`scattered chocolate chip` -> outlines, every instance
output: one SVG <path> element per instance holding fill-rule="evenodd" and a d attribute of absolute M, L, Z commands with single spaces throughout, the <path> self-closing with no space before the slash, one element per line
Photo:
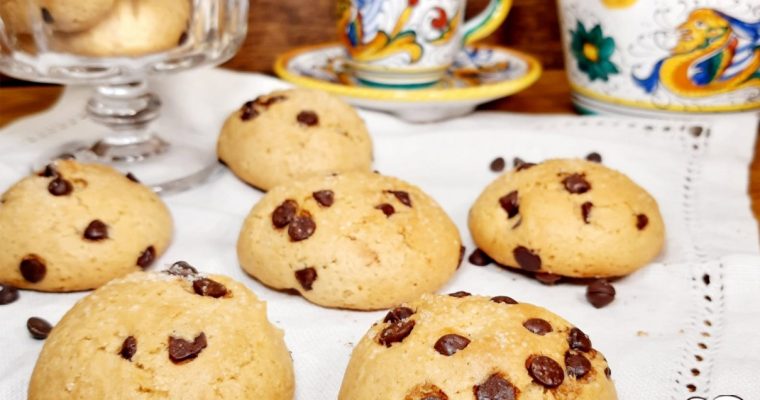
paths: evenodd
<path fill-rule="evenodd" d="M 296 118 L 299 124 L 306 126 L 314 126 L 319 123 L 319 119 L 316 113 L 312 111 L 301 111 Z"/>
<path fill-rule="evenodd" d="M 533 272 L 537 271 L 541 269 L 542 262 L 540 256 L 534 253 L 530 250 L 523 246 L 517 246 L 513 251 L 513 255 L 517 263 L 522 269 Z"/>
<path fill-rule="evenodd" d="M 334 202 L 334 192 L 331 190 L 321 190 L 312 193 L 313 198 L 323 207 L 330 207 Z"/>
<path fill-rule="evenodd" d="M 21 261 L 20 266 L 20 271 L 22 275 L 25 280 L 32 283 L 36 283 L 40 281 L 45 277 L 46 273 L 46 266 L 43 260 L 35 255 L 28 255 Z"/>
<path fill-rule="evenodd" d="M 274 210 L 271 217 L 274 227 L 278 229 L 284 228 L 286 226 L 291 223 L 295 216 L 298 206 L 298 205 L 295 201 L 291 199 L 287 199 Z"/>
<path fill-rule="evenodd" d="M 48 186 L 48 191 L 51 195 L 56 196 L 62 196 L 70 194 L 72 192 L 73 188 L 72 184 L 68 181 L 60 177 L 57 177 L 51 181 Z"/>
<path fill-rule="evenodd" d="M 499 198 L 499 202 L 502 208 L 507 214 L 509 219 L 513 217 L 519 213 L 519 206 L 518 191 L 512 191 L 506 195 Z"/>
<path fill-rule="evenodd" d="M 468 261 L 472 264 L 478 266 L 485 266 L 489 264 L 493 261 L 485 252 L 478 248 L 476 248 L 471 254 L 468 258 Z"/>
<path fill-rule="evenodd" d="M 581 194 L 585 193 L 591 189 L 590 183 L 586 180 L 584 175 L 575 173 L 570 175 L 563 179 L 562 183 L 567 191 L 572 194 Z"/>
<path fill-rule="evenodd" d="M 434 345 L 434 349 L 439 353 L 445 356 L 450 356 L 461 350 L 465 349 L 469 345 L 470 341 L 469 339 L 463 336 L 455 334 L 448 334 L 439 338 Z"/>
<path fill-rule="evenodd" d="M 427 383 L 425 384 L 416 386 L 405 396 L 404 400 L 448 400 L 449 398 L 440 388 L 432 384 Z"/>
<path fill-rule="evenodd" d="M 456 291 L 458 292 L 449 293 L 448 295 L 451 297 L 460 298 L 467 297 L 471 296 L 471 293 L 464 291 Z"/>
<path fill-rule="evenodd" d="M 487 380 L 480 384 L 473 387 L 473 389 L 476 400 L 516 400 L 519 392 L 517 388 L 499 374 L 492 374 Z"/>
<path fill-rule="evenodd" d="M 536 165 L 535 163 L 525 162 L 525 161 L 517 157 L 513 159 L 513 165 L 516 170 L 518 172 L 532 167 Z"/>
<path fill-rule="evenodd" d="M 553 331 L 551 324 L 547 321 L 539 318 L 533 318 L 526 320 L 523 324 L 524 327 L 531 332 L 540 336 L 542 336 Z"/>
<path fill-rule="evenodd" d="M 375 208 L 380 210 L 384 213 L 386 217 L 389 217 L 395 213 L 395 208 L 391 205 L 387 203 L 383 203 L 375 207 Z"/>
<path fill-rule="evenodd" d="M 639 214 L 635 217 L 637 218 L 636 224 L 637 230 L 641 230 L 645 229 L 648 224 L 648 217 L 644 214 Z"/>
<path fill-rule="evenodd" d="M 608 367 L 606 367 L 604 371 L 606 377 L 609 378 L 611 377 L 611 369 Z"/>
<path fill-rule="evenodd" d="M 399 191 L 389 190 L 386 192 L 393 194 L 397 199 L 400 202 L 404 205 L 408 207 L 412 207 L 412 203 L 409 193 L 404 191 Z"/>
<path fill-rule="evenodd" d="M 613 286 L 605 280 L 600 279 L 593 282 L 587 286 L 586 295 L 586 299 L 596 308 L 601 308 L 606 306 L 611 303 L 614 299 L 616 292 Z"/>
<path fill-rule="evenodd" d="M 553 285 L 560 281 L 562 278 L 562 276 L 549 273 L 542 272 L 538 272 L 534 276 L 537 280 L 543 284 L 548 285 Z"/>
<path fill-rule="evenodd" d="M 710 275 L 708 274 L 703 274 L 702 280 L 705 285 L 708 286 L 710 285 L 711 281 Z"/>
<path fill-rule="evenodd" d="M 466 249 L 465 246 L 461 245 L 460 246 L 460 251 L 458 260 L 457 269 L 461 266 Z"/>
<path fill-rule="evenodd" d="M 491 171 L 496 172 L 500 172 L 504 170 L 505 166 L 505 161 L 503 157 L 497 157 L 490 163 L 489 167 Z"/>
<path fill-rule="evenodd" d="M 43 177 L 53 177 L 58 176 L 58 173 L 53 164 L 47 164 L 43 170 L 36 175 Z"/>
<path fill-rule="evenodd" d="M 568 342 L 570 349 L 577 350 L 583 352 L 588 352 L 592 349 L 592 345 L 590 339 L 584 332 L 579 329 L 574 327 L 570 331 L 568 335 Z"/>
<path fill-rule="evenodd" d="M 313 283 L 317 278 L 317 272 L 315 268 L 309 267 L 295 271 L 295 276 L 298 281 L 304 290 L 312 290 Z"/>
<path fill-rule="evenodd" d="M 407 307 L 396 307 L 388 312 L 385 317 L 383 322 L 389 323 L 395 323 L 404 320 L 408 318 L 415 313 L 413 310 Z"/>
<path fill-rule="evenodd" d="M 123 342 L 122 346 L 119 353 L 121 357 L 127 360 L 131 361 L 133 357 L 137 350 L 137 339 L 133 336 L 128 336 Z"/>
<path fill-rule="evenodd" d="M 555 361 L 547 356 L 539 355 L 531 355 L 526 361 L 526 367 L 530 376 L 538 383 L 547 388 L 554 388 L 559 386 L 564 380 L 564 372 L 561 366 Z"/>
<path fill-rule="evenodd" d="M 0 284 L 0 305 L 4 305 L 9 304 L 15 302 L 19 298 L 19 294 L 17 289 L 13 286 Z"/>
<path fill-rule="evenodd" d="M 392 324 L 382 330 L 378 339 L 380 344 L 390 348 L 393 343 L 401 342 L 411 333 L 415 325 L 415 320 L 406 320 L 404 321 L 400 321 Z"/>
<path fill-rule="evenodd" d="M 177 42 L 177 45 L 180 46 L 184 44 L 188 38 L 188 36 L 187 31 L 184 31 L 180 36 Z"/>
<path fill-rule="evenodd" d="M 85 239 L 93 241 L 99 241 L 108 238 L 108 226 L 98 219 L 91 221 L 85 229 L 83 236 Z"/>
<path fill-rule="evenodd" d="M 565 359 L 566 371 L 568 375 L 579 379 L 583 377 L 590 372 L 592 367 L 590 361 L 586 357 L 581 354 L 576 353 L 568 351 L 565 355 Z"/>
<path fill-rule="evenodd" d="M 172 362 L 176 364 L 185 360 L 190 360 L 195 358 L 199 355 L 201 351 L 207 347 L 207 342 L 205 334 L 202 331 L 192 342 L 179 338 L 173 336 L 169 336 L 168 348 L 169 352 L 169 357 Z"/>
<path fill-rule="evenodd" d="M 209 297 L 218 298 L 225 296 L 228 292 L 227 288 L 222 284 L 211 279 L 207 278 L 202 278 L 193 281 L 193 288 L 196 294 Z"/>
<path fill-rule="evenodd" d="M 43 7 L 42 7 L 40 11 L 41 11 L 41 15 L 44 22 L 48 24 L 53 24 L 55 21 L 52 15 L 47 8 Z"/>
<path fill-rule="evenodd" d="M 137 183 L 141 183 L 140 182 L 136 176 L 130 172 L 129 171 L 126 175 L 126 178 L 133 182 Z"/>
<path fill-rule="evenodd" d="M 588 224 L 589 223 L 589 219 L 588 218 L 590 213 L 593 206 L 593 202 L 584 202 L 581 206 L 581 210 L 582 216 L 584 223 Z"/>
<path fill-rule="evenodd" d="M 194 276 L 198 274 L 197 269 L 192 266 L 188 263 L 184 261 L 178 261 L 171 265 L 166 271 L 167 274 L 184 277 Z"/>
<path fill-rule="evenodd" d="M 151 265 L 155 258 L 155 248 L 151 245 L 146 248 L 137 259 L 136 264 L 140 267 L 144 269 Z"/>
<path fill-rule="evenodd" d="M 692 136 L 697 137 L 699 137 L 703 132 L 703 127 L 694 125 L 696 126 L 689 127 L 689 132 Z"/>
<path fill-rule="evenodd" d="M 489 299 L 492 301 L 497 303 L 508 304 L 517 304 L 519 303 L 512 298 L 508 296 L 496 296 Z"/>
<path fill-rule="evenodd" d="M 595 152 L 591 152 L 593 153 L 589 153 L 586 157 L 586 160 L 591 162 L 600 163 L 602 162 L 602 157 L 599 153 Z"/>
<path fill-rule="evenodd" d="M 36 317 L 32 317 L 27 320 L 27 328 L 29 332 L 33 338 L 39 340 L 43 340 L 47 338 L 53 327 L 50 323 L 45 320 L 41 318 Z"/>
<path fill-rule="evenodd" d="M 260 113 L 253 108 L 254 102 L 255 101 L 246 101 L 241 108 L 241 113 L 240 117 L 242 121 L 246 121 L 256 117 Z"/>
<path fill-rule="evenodd" d="M 316 229 L 316 225 L 311 216 L 308 212 L 304 212 L 295 217 L 289 225 L 288 230 L 288 234 L 292 242 L 297 242 L 307 239 L 312 236 Z"/>

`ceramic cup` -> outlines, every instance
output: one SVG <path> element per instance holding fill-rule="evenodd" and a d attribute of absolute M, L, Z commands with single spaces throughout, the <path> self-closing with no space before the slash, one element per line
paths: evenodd
<path fill-rule="evenodd" d="M 582 111 L 596 113 L 621 113 L 642 116 L 671 116 L 679 114 L 741 112 L 745 111 L 756 112 L 760 107 L 760 7 L 757 0 L 582 0 L 558 0 L 568 76 L 572 88 L 574 104 Z"/>
<path fill-rule="evenodd" d="M 489 35 L 504 21 L 511 5 L 511 0 L 490 0 L 487 8 L 474 18 L 464 22 L 465 0 L 339 0 L 339 11 L 342 16 L 339 22 L 339 36 L 346 49 L 348 58 L 347 65 L 363 84 L 382 87 L 407 88 L 427 87 L 438 82 L 463 46 Z"/>

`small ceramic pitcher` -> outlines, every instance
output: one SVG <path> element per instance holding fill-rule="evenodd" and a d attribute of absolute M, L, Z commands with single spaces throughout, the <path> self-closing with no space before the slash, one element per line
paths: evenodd
<path fill-rule="evenodd" d="M 511 5 L 511 0 L 491 0 L 485 10 L 472 19 L 464 22 L 465 0 L 339 0 L 339 7 L 342 17 L 339 22 L 339 36 L 347 51 L 348 66 L 362 83 L 373 86 L 401 88 L 412 88 L 425 87 L 438 82 L 463 46 L 489 35 L 504 21 Z"/>

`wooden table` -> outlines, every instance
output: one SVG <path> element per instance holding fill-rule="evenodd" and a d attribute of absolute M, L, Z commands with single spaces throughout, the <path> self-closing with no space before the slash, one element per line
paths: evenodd
<path fill-rule="evenodd" d="M 540 80 L 530 88 L 513 96 L 484 105 L 481 109 L 498 110 L 528 113 L 572 113 L 573 109 L 570 100 L 570 90 L 563 70 L 554 69 L 545 71 Z M 45 110 L 55 102 L 62 92 L 61 88 L 56 86 L 21 86 L 17 87 L 0 87 L 0 128 L 21 117 Z M 750 170 L 749 193 L 751 197 L 753 212 L 756 219 L 760 220 L 760 156 L 760 140 L 755 146 L 755 154 Z"/>

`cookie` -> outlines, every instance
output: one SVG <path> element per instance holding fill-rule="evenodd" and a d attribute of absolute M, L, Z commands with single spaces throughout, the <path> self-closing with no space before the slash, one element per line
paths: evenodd
<path fill-rule="evenodd" d="M 310 176 L 353 171 L 370 171 L 372 162 L 372 143 L 364 123 L 353 108 L 336 97 L 325 92 L 301 89 L 274 92 L 246 103 L 226 120 L 219 137 L 217 148 L 218 156 L 240 179 L 260 189 L 267 190 L 279 184 Z"/>
<path fill-rule="evenodd" d="M 527 304 L 518 304 L 511 298 L 504 296 L 490 298 L 470 295 L 463 292 L 455 296 L 424 295 L 418 300 L 393 309 L 380 321 L 373 325 L 354 349 L 344 377 L 339 396 L 340 400 L 380 400 L 389 399 L 412 400 L 611 400 L 618 399 L 605 357 L 592 346 L 591 340 L 579 329 L 555 314 L 543 308 Z"/>
<path fill-rule="evenodd" d="M 8 35 L 17 34 L 26 34 L 31 33 L 32 22 L 37 18 L 42 19 L 41 11 L 27 0 L 4 0 L 0 2 L 0 17 L 4 25 Z"/>
<path fill-rule="evenodd" d="M 172 220 L 168 210 L 159 197 L 147 187 L 109 167 L 96 164 L 83 164 L 70 160 L 63 160 L 52 164 L 37 174 L 24 178 L 5 192 L 0 199 L 0 243 L 4 244 L 0 256 L 0 283 L 20 288 L 58 292 L 85 290 L 95 288 L 110 280 L 147 267 L 166 250 L 172 235 Z"/>
<path fill-rule="evenodd" d="M 88 30 L 75 33 L 60 33 L 55 36 L 54 45 L 57 50 L 88 56 L 136 56 L 169 50 L 177 46 L 186 30 L 189 22 L 191 7 L 189 0 L 115 0 L 114 6 L 104 19 Z"/>
<path fill-rule="evenodd" d="M 38 5 L 40 9 L 42 20 L 56 31 L 65 32 L 74 32 L 86 30 L 92 28 L 107 16 L 114 6 L 116 0 L 93 0 L 81 1 L 59 0 L 38 0 Z"/>
<path fill-rule="evenodd" d="M 475 244 L 498 263 L 532 273 L 551 274 L 572 277 L 614 277 L 628 275 L 651 261 L 662 250 L 664 239 L 664 224 L 657 204 L 651 195 L 623 174 L 598 163 L 580 160 L 558 159 L 544 162 L 537 165 L 525 164 L 500 176 L 485 189 L 471 208 L 469 215 L 469 227 Z"/>
<path fill-rule="evenodd" d="M 289 400 L 293 398 L 294 382 L 292 361 L 283 340 L 283 333 L 267 320 L 266 305 L 242 284 L 223 276 L 205 276 L 198 274 L 186 263 L 178 263 L 166 272 L 137 272 L 110 282 L 78 302 L 56 325 L 47 339 L 35 366 L 29 387 L 29 400 L 102 399 L 256 399 Z"/>
<path fill-rule="evenodd" d="M 461 242 L 456 226 L 436 202 L 418 188 L 398 179 L 377 174 L 354 172 L 335 176 L 317 177 L 278 186 L 266 194 L 253 208 L 245 221 L 238 240 L 237 249 L 240 264 L 245 271 L 265 284 L 276 289 L 294 289 L 311 302 L 329 307 L 365 310 L 386 308 L 438 289 L 453 275 L 459 264 Z"/>

